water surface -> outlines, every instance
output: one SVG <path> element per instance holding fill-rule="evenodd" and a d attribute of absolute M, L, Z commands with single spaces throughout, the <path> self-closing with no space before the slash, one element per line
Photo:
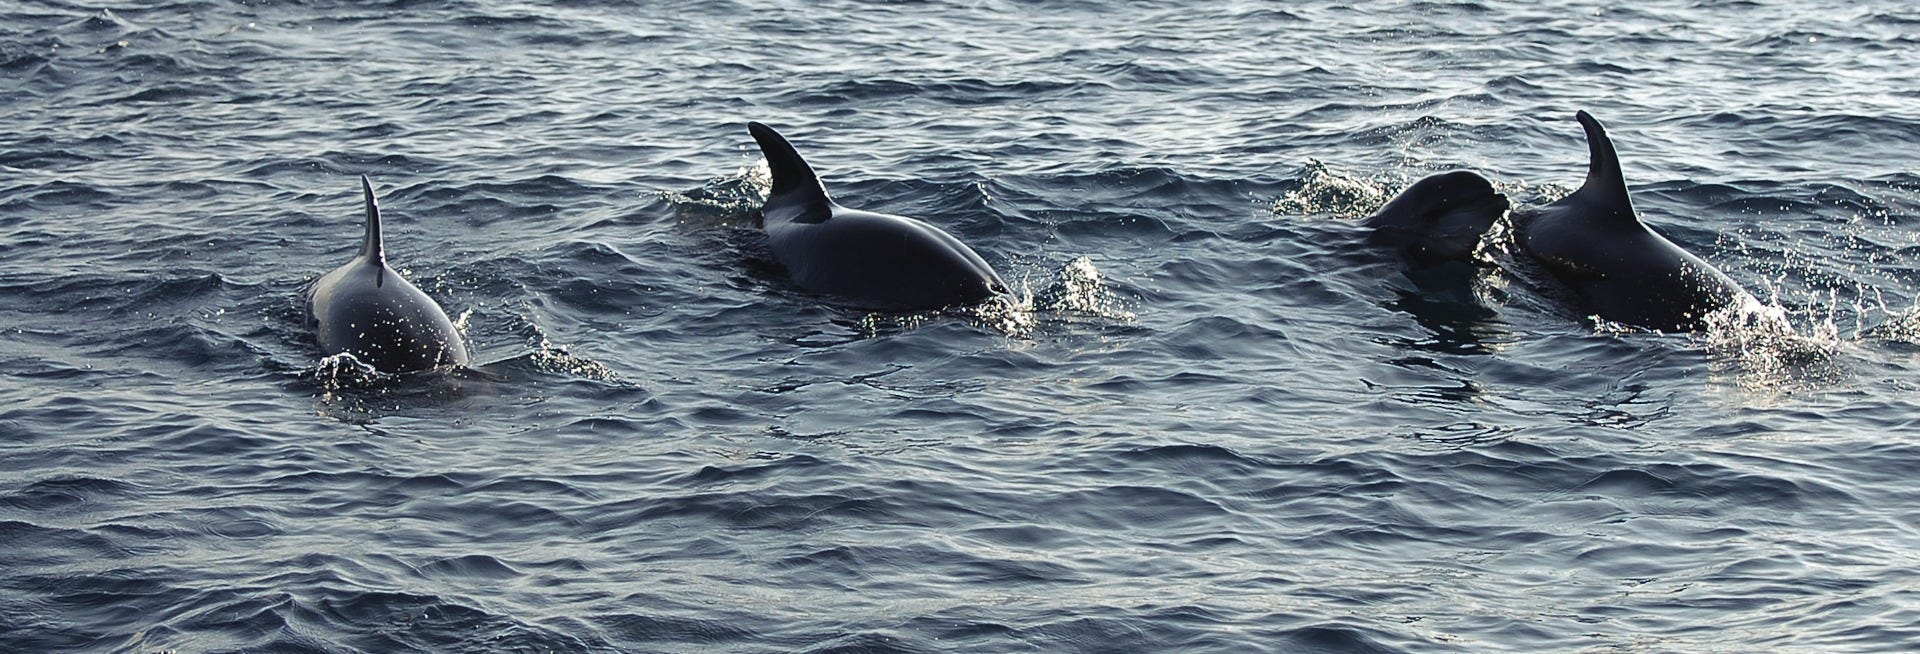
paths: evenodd
<path fill-rule="evenodd" d="M 1920 13 L 1910 3 L 1666 2 L 1539 7 L 1473 3 L 727 2 L 207 2 L 104 6 L 30 0 L 0 12 L 0 385 L 0 650 L 98 652 L 593 652 L 1900 651 L 1920 639 L 1920 447 L 1917 430 L 1920 85 Z M 1420 175 L 1457 168 L 1480 170 L 1520 203 L 1547 202 L 1578 185 L 1587 161 L 1575 109 L 1608 123 L 1646 221 L 1787 313 L 1792 332 L 1732 328 L 1696 335 L 1640 334 L 1587 320 L 1493 240 L 1477 266 L 1413 275 L 1363 244 L 1353 222 Z M 787 283 L 753 226 L 766 177 L 744 122 L 767 121 L 791 138 L 843 204 L 925 218 L 968 241 L 1024 292 L 1017 306 L 903 316 L 842 310 Z M 304 333 L 300 289 L 358 249 L 360 173 L 382 192 L 392 262 L 456 316 L 490 374 L 344 385 Z"/>

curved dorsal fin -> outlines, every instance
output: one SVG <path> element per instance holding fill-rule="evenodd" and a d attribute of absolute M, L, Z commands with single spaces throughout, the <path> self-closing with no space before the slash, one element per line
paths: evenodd
<path fill-rule="evenodd" d="M 381 267 L 381 273 L 376 279 L 376 287 L 384 285 L 384 260 L 383 231 L 377 201 L 369 179 L 366 175 L 361 175 L 366 211 L 366 234 L 360 254 L 368 263 Z"/>
<path fill-rule="evenodd" d="M 809 208 L 803 215 L 813 215 L 815 208 L 826 210 L 830 201 L 819 179 L 813 170 L 786 139 L 770 127 L 758 122 L 748 122 L 748 128 L 758 144 L 769 166 L 772 182 L 770 197 L 787 197 L 788 202 L 801 202 Z"/>
<path fill-rule="evenodd" d="M 360 255 L 374 261 L 384 261 L 383 234 L 379 210 L 374 192 L 369 179 L 365 174 L 361 178 L 365 198 L 366 230 L 365 237 Z"/>
<path fill-rule="evenodd" d="M 1590 151 L 1590 160 L 1588 173 L 1582 187 L 1575 192 L 1589 202 L 1604 203 L 1613 205 L 1615 217 L 1637 221 L 1626 186 L 1616 150 L 1604 127 L 1588 112 L 1581 110 L 1575 116 L 1584 128 Z"/>

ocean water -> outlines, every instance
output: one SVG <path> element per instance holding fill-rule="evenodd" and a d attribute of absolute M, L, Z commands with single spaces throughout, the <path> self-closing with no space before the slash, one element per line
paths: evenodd
<path fill-rule="evenodd" d="M 1920 9 L 1910 2 L 1666 1 L 1635 3 L 896 2 L 396 2 L 169 0 L 108 5 L 32 0 L 0 4 L 0 651 L 15 652 L 1591 652 L 1909 651 L 1920 646 L 1920 162 Z M 1425 173 L 1472 168 L 1523 204 L 1546 202 L 1578 186 L 1587 162 L 1577 109 L 1608 123 L 1645 220 L 1784 311 L 1791 329 L 1729 324 L 1701 334 L 1642 334 L 1583 317 L 1494 235 L 1476 265 L 1413 273 L 1366 245 L 1355 220 Z M 1023 292 L 1018 302 L 924 314 L 869 314 L 837 307 L 786 282 L 755 226 L 767 175 L 744 122 L 782 129 L 845 205 L 921 217 L 962 237 Z M 382 193 L 391 261 L 457 317 L 484 372 L 375 380 L 321 359 L 302 323 L 301 288 L 357 250 L 361 173 Z"/>

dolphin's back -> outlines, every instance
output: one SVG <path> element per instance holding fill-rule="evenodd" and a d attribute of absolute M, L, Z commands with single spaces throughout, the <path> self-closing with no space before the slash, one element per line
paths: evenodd
<path fill-rule="evenodd" d="M 357 360 L 384 372 L 415 372 L 439 367 L 468 365 L 470 359 L 459 331 L 436 302 L 386 264 L 380 214 L 370 181 L 362 175 L 366 212 L 366 233 L 361 250 L 354 259 L 318 279 L 307 291 L 310 322 L 318 345 L 327 356 L 350 352 Z"/>

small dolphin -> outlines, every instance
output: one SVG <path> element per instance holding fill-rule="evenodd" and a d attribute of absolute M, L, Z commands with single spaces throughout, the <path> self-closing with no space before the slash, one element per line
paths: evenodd
<path fill-rule="evenodd" d="M 753 121 L 747 125 L 770 166 L 773 187 L 762 211 L 771 250 L 799 287 L 834 296 L 863 309 L 907 311 L 973 304 L 1007 291 L 1007 285 L 977 253 L 946 231 L 917 219 L 845 208 L 830 199 L 815 173 L 787 140 L 768 126 Z"/>
<path fill-rule="evenodd" d="M 310 322 L 319 345 L 327 356 L 348 352 L 361 362 L 387 373 L 415 372 L 442 367 L 465 367 L 470 359 L 460 334 L 441 307 L 385 263 L 380 213 L 369 179 L 361 176 L 365 198 L 366 234 L 361 250 L 354 259 L 318 279 L 307 291 Z"/>
<path fill-rule="evenodd" d="M 1575 114 L 1585 130 L 1590 149 L 1590 165 L 1585 182 L 1576 192 L 1548 205 L 1514 211 L 1512 216 L 1518 247 L 1573 291 L 1584 310 L 1605 320 L 1668 332 L 1704 329 L 1708 314 L 1733 305 L 1760 307 L 1760 303 L 1725 274 L 1648 228 L 1637 216 L 1627 192 L 1616 151 L 1601 124 L 1584 110 Z"/>
<path fill-rule="evenodd" d="M 1412 264 L 1424 267 L 1451 261 L 1465 261 L 1474 254 L 1486 232 L 1509 208 L 1510 202 L 1483 177 L 1470 171 L 1453 171 L 1427 176 L 1402 191 L 1362 223 L 1373 230 L 1370 241 L 1394 247 Z"/>

